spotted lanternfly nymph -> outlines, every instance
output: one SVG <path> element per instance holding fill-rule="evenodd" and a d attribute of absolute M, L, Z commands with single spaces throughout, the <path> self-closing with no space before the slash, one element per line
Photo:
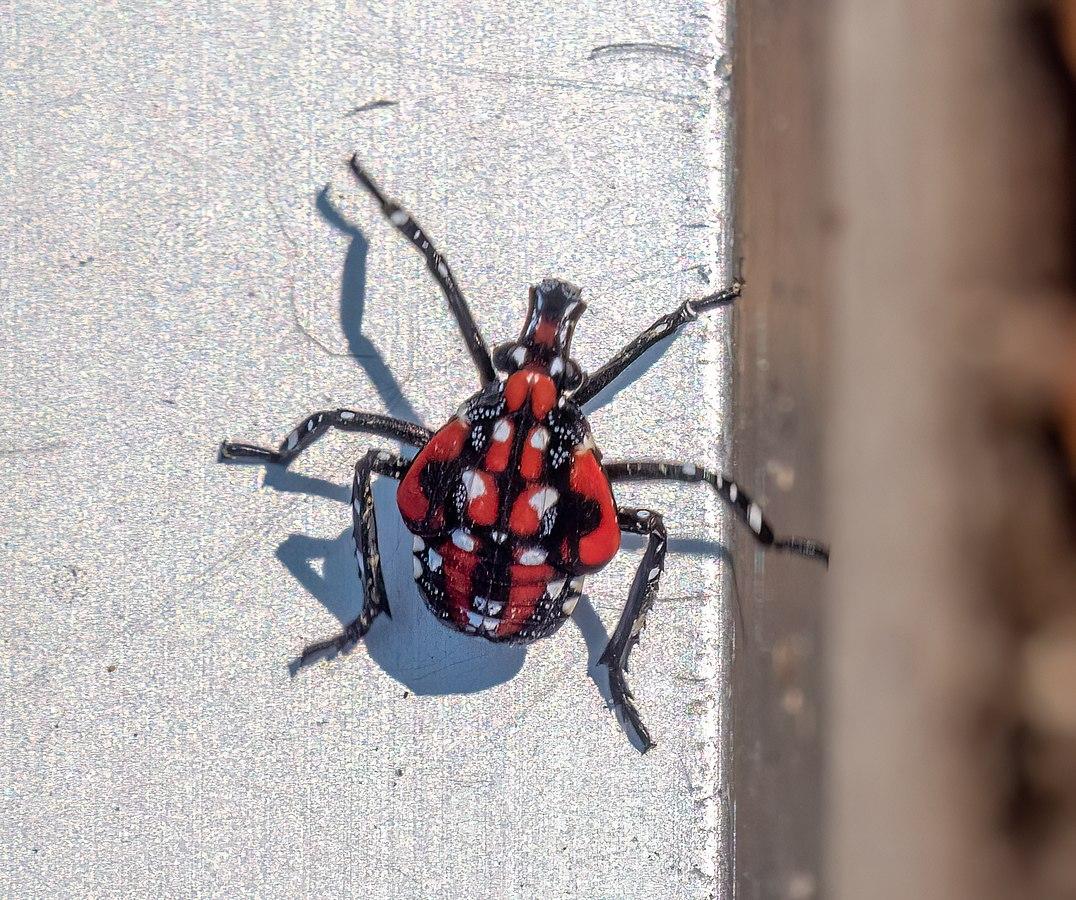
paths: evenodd
<path fill-rule="evenodd" d="M 611 484 L 631 480 L 669 480 L 710 485 L 761 544 L 828 563 L 828 550 L 815 540 L 776 537 L 759 508 L 734 481 L 696 464 L 653 461 L 603 462 L 581 408 L 647 350 L 705 311 L 729 304 L 741 293 L 739 285 L 683 304 L 651 325 L 595 372 L 587 375 L 569 355 L 573 332 L 585 306 L 578 287 L 550 278 L 530 289 L 528 314 L 520 337 L 489 352 L 448 264 L 409 213 L 383 194 L 353 157 L 351 172 L 380 205 L 381 212 L 421 253 L 451 307 L 483 385 L 438 432 L 382 415 L 343 409 L 316 412 L 305 419 L 275 451 L 245 443 L 223 442 L 221 457 L 287 464 L 330 428 L 377 434 L 419 448 L 413 459 L 373 448 L 356 464 L 353 483 L 353 536 L 364 596 L 362 612 L 340 635 L 305 648 L 300 663 L 324 651 L 348 649 L 363 637 L 379 614 L 389 614 L 370 485 L 374 474 L 398 479 L 397 502 L 406 526 L 414 534 L 414 577 L 427 606 L 446 626 L 495 642 L 528 643 L 553 634 L 571 614 L 581 593 L 584 577 L 605 567 L 619 550 L 621 532 L 643 535 L 648 540 L 626 604 L 601 660 L 609 669 L 611 694 L 618 714 L 637 732 L 644 751 L 653 745 L 625 681 L 628 659 L 656 597 L 666 554 L 666 531 L 660 513 L 617 505 Z"/>

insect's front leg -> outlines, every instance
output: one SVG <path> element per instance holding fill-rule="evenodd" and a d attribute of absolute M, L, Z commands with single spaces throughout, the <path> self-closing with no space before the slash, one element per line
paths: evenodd
<path fill-rule="evenodd" d="M 306 417 L 280 444 L 277 450 L 240 442 L 224 441 L 220 447 L 220 459 L 225 460 L 252 460 L 286 465 L 311 445 L 331 428 L 347 431 L 365 432 L 390 438 L 412 446 L 422 447 L 434 433 L 421 426 L 379 414 L 361 412 L 347 409 L 337 409 L 316 412 Z"/>
<path fill-rule="evenodd" d="M 394 453 L 372 449 L 356 465 L 353 483 L 352 505 L 355 554 L 363 589 L 363 604 L 361 613 L 339 635 L 307 646 L 300 655 L 298 663 L 301 667 L 319 653 L 327 651 L 339 652 L 349 649 L 366 634 L 376 617 L 382 613 L 391 617 L 383 575 L 377 535 L 376 517 L 372 494 L 372 479 L 374 474 L 384 475 L 399 480 L 405 475 L 410 463 Z"/>
<path fill-rule="evenodd" d="M 407 210 L 385 195 L 358 161 L 354 155 L 350 162 L 352 173 L 368 193 L 378 202 L 382 213 L 397 230 L 423 255 L 430 273 L 437 283 L 446 299 L 478 371 L 483 387 L 497 380 L 488 349 L 463 294 L 458 285 L 447 261 L 438 250 L 431 239 Z"/>
<path fill-rule="evenodd" d="M 587 375 L 581 385 L 572 395 L 572 400 L 581 406 L 599 393 L 652 346 L 676 333 L 680 328 L 696 319 L 700 313 L 731 304 L 740 296 L 742 286 L 740 282 L 734 282 L 729 288 L 694 300 L 685 301 L 672 312 L 659 318 L 596 371 Z"/>
<path fill-rule="evenodd" d="M 667 538 L 662 516 L 650 510 L 621 507 L 618 511 L 618 523 L 621 531 L 648 536 L 648 542 L 629 593 L 628 599 L 614 632 L 600 660 L 609 670 L 610 686 L 615 710 L 620 718 L 638 734 L 644 753 L 655 745 L 643 723 L 626 680 L 629 656 L 645 624 L 646 615 L 655 602 L 665 558 Z"/>

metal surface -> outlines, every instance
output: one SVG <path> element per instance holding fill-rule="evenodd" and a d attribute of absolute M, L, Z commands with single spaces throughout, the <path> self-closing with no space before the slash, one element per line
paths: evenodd
<path fill-rule="evenodd" d="M 822 127 L 819 98 L 825 35 L 820 25 L 824 5 L 754 0 L 739 7 L 736 25 L 739 185 L 738 224 L 747 285 L 738 307 L 734 385 L 736 419 L 733 463 L 739 478 L 754 489 L 772 521 L 787 530 L 829 539 L 832 533 L 820 516 L 827 494 L 823 480 L 822 440 L 828 421 L 822 375 L 834 324 L 826 321 L 828 293 L 823 266 L 825 219 Z M 824 654 L 823 621 L 830 608 L 823 593 L 833 576 L 824 569 L 789 557 L 760 553 L 748 542 L 739 540 L 734 569 L 746 625 L 734 668 L 737 897 L 800 900 L 830 896 L 822 874 L 823 743 L 827 732 L 822 678 Z M 848 557 L 843 542 L 834 541 L 834 569 L 838 571 Z"/>
<path fill-rule="evenodd" d="M 382 545 L 394 613 L 352 654 L 290 676 L 288 663 L 305 642 L 332 633 L 358 606 L 346 507 L 351 466 L 367 443 L 343 434 L 326 437 L 288 473 L 216 463 L 219 439 L 278 440 L 306 413 L 340 403 L 440 424 L 477 383 L 464 348 L 420 259 L 382 221 L 345 170 L 353 150 L 443 245 L 491 343 L 517 333 L 529 283 L 552 273 L 582 284 L 591 307 L 576 333 L 576 357 L 592 368 L 656 316 L 726 280 L 729 188 L 724 6 L 691 0 L 650 0 L 641 4 L 396 3 L 100 5 L 23 4 L 5 11 L 1 151 L 5 157 L 0 388 L 5 439 L 0 477 L 0 642 L 4 650 L 0 894 L 21 896 L 159 894 L 178 896 L 710 897 L 727 895 L 731 881 L 728 744 L 731 631 L 715 499 L 685 486 L 625 485 L 618 499 L 666 511 L 672 551 L 659 605 L 633 658 L 632 684 L 659 748 L 639 757 L 605 706 L 606 682 L 595 661 L 626 597 L 639 541 L 589 585 L 572 627 L 523 653 L 444 630 L 425 610 L 410 579 L 410 542 L 382 486 Z M 715 312 L 595 404 L 594 433 L 609 457 L 654 456 L 722 463 L 730 373 L 728 313 Z"/>

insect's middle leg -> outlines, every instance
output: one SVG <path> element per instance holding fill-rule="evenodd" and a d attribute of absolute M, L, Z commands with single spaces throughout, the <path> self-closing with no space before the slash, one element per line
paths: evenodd
<path fill-rule="evenodd" d="M 371 450 L 356 465 L 352 493 L 353 535 L 355 554 L 363 589 L 363 604 L 361 613 L 339 635 L 307 646 L 300 655 L 299 665 L 305 664 L 312 657 L 323 651 L 345 651 L 365 635 L 376 617 L 382 613 L 391 617 L 383 575 L 378 543 L 376 518 L 372 494 L 372 479 L 374 474 L 385 475 L 400 481 L 411 464 L 398 455 L 382 450 Z"/>
<path fill-rule="evenodd" d="M 286 465 L 311 445 L 331 428 L 376 434 L 417 447 L 424 446 L 434 433 L 422 426 L 378 414 L 361 412 L 347 409 L 337 409 L 316 412 L 308 416 L 288 434 L 276 450 L 246 443 L 225 441 L 220 446 L 220 459 L 255 460 Z"/>
<path fill-rule="evenodd" d="M 796 537 L 778 537 L 765 517 L 760 506 L 734 481 L 715 471 L 690 463 L 641 460 L 605 463 L 604 469 L 612 482 L 644 480 L 669 480 L 690 483 L 707 483 L 731 509 L 736 517 L 749 528 L 758 542 L 773 549 L 794 553 L 807 558 L 816 559 L 828 566 L 829 550 L 826 545 L 812 538 Z"/>
<path fill-rule="evenodd" d="M 618 511 L 618 523 L 621 531 L 648 536 L 648 542 L 629 593 L 628 599 L 614 632 L 600 660 L 609 669 L 610 687 L 615 709 L 637 734 L 642 744 L 642 752 L 649 750 L 654 744 L 634 703 L 634 698 L 626 682 L 629 655 L 638 641 L 648 612 L 655 602 L 666 553 L 667 538 L 662 516 L 650 510 L 621 507 Z"/>

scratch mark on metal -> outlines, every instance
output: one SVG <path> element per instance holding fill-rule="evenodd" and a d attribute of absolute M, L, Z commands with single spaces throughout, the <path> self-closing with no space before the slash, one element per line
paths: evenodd
<path fill-rule="evenodd" d="M 676 58 L 694 65 L 707 66 L 713 61 L 712 57 L 702 54 L 693 52 L 679 46 L 650 42 L 623 42 L 604 45 L 593 48 L 588 54 L 588 60 L 595 60 L 604 56 L 650 54 Z"/>
<path fill-rule="evenodd" d="M 422 71 L 476 78 L 483 81 L 516 84 L 530 84 L 554 90 L 592 90 L 596 92 L 615 95 L 643 97 L 702 110 L 706 108 L 697 96 L 663 91 L 611 85 L 605 82 L 544 75 L 529 74 L 521 63 L 515 71 L 494 70 L 475 66 L 431 61 L 414 55 L 393 52 L 388 54 L 394 61 L 407 64 L 414 71 Z M 355 47 L 356 53 L 365 56 L 373 56 L 373 51 L 365 47 Z M 700 57 L 708 64 L 710 59 L 699 54 L 692 54 Z"/>
<path fill-rule="evenodd" d="M 399 101 L 392 100 L 378 99 L 353 108 L 345 115 L 352 116 L 377 109 L 394 107 L 399 105 Z"/>
<path fill-rule="evenodd" d="M 53 442 L 31 447 L 4 449 L 0 450 L 0 457 L 39 456 L 70 448 L 71 444 L 64 442 Z"/>

